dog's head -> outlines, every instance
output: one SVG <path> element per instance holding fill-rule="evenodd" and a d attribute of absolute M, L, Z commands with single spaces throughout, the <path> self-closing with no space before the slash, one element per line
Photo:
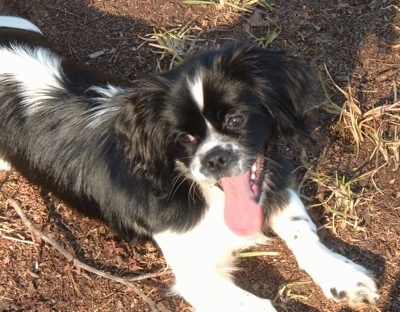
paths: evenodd
<path fill-rule="evenodd" d="M 170 72 L 141 81 L 130 99 L 132 106 L 128 106 L 119 124 L 119 133 L 133 169 L 142 173 L 154 186 L 172 196 L 181 188 L 185 192 L 193 190 L 193 194 L 198 194 L 200 189 L 205 197 L 206 189 L 216 185 L 225 192 L 225 216 L 227 223 L 233 231 L 239 234 L 245 234 L 255 228 L 259 228 L 263 218 L 259 203 L 262 196 L 267 168 L 265 154 L 276 142 L 279 135 L 290 137 L 300 142 L 306 139 L 310 133 L 305 120 L 307 112 L 306 100 L 309 90 L 310 72 L 294 59 L 281 52 L 275 52 L 256 47 L 235 45 L 224 48 L 199 54 Z M 185 195 L 188 201 L 194 196 Z"/>

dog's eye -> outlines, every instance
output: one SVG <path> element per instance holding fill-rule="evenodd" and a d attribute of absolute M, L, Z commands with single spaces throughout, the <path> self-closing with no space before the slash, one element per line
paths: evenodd
<path fill-rule="evenodd" d="M 245 119 L 246 118 L 242 115 L 232 115 L 234 116 L 229 116 L 226 123 L 226 127 L 229 129 L 234 129 L 240 127 L 244 123 Z"/>
<path fill-rule="evenodd" d="M 196 143 L 198 139 L 194 136 L 190 134 L 186 133 L 179 135 L 178 140 L 183 144 L 192 144 Z"/>

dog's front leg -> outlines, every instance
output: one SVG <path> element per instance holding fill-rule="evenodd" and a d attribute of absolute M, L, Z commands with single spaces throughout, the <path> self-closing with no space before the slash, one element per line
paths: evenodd
<path fill-rule="evenodd" d="M 269 300 L 260 298 L 236 286 L 231 277 L 231 273 L 234 269 L 231 250 L 227 249 L 225 245 L 229 245 L 229 240 L 224 242 L 222 237 L 211 237 L 208 233 L 201 230 L 201 225 L 192 231 L 183 234 L 173 233 L 164 233 L 155 235 L 154 238 L 163 252 L 165 258 L 172 269 L 175 276 L 176 282 L 173 291 L 181 296 L 194 307 L 196 312 L 223 312 L 227 311 L 232 312 L 272 312 L 276 311 Z"/>
<path fill-rule="evenodd" d="M 319 238 L 316 233 L 316 227 L 306 212 L 305 208 L 301 201 L 294 191 L 290 190 L 290 202 L 285 208 L 275 214 L 271 219 L 271 225 L 273 229 L 286 243 L 293 252 L 300 267 L 305 270 L 322 289 L 326 296 L 338 302 L 347 302 L 349 306 L 356 307 L 365 304 L 374 304 L 375 300 L 378 296 L 375 282 L 365 268 L 342 256 L 330 250 L 320 242 Z"/>

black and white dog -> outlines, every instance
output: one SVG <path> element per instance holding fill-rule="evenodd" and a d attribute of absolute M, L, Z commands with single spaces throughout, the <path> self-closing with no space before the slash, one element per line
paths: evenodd
<path fill-rule="evenodd" d="M 373 304 L 378 295 L 375 283 L 365 268 L 326 248 L 319 240 L 316 230 L 296 192 L 291 188 L 290 169 L 277 151 L 277 138 L 281 135 L 302 141 L 310 134 L 305 120 L 309 77 L 309 71 L 286 54 L 249 46 L 235 45 L 200 54 L 169 72 L 148 77 L 131 84 L 104 75 L 84 65 L 60 56 L 54 51 L 36 26 L 23 19 L 14 17 L 0 17 L 0 155 L 3 167 L 9 164 L 34 182 L 51 188 L 61 197 L 77 205 L 97 210 L 109 225 L 125 236 L 150 236 L 157 242 L 176 277 L 175 291 L 184 297 L 197 311 L 214 312 L 220 311 L 241 312 L 275 311 L 270 301 L 254 296 L 233 284 L 231 272 L 235 269 L 233 251 L 263 241 L 262 229 L 269 226 L 282 238 L 293 252 L 300 267 L 306 271 L 321 288 L 328 298 L 354 306 L 366 303 Z"/>

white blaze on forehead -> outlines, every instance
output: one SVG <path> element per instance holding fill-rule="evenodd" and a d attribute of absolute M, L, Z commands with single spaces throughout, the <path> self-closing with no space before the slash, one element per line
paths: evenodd
<path fill-rule="evenodd" d="M 12 28 L 23 29 L 41 33 L 40 29 L 35 25 L 29 21 L 25 19 L 19 17 L 7 16 L 0 16 L 0 27 L 8 27 Z"/>
<path fill-rule="evenodd" d="M 202 111 L 204 107 L 204 99 L 203 86 L 202 79 L 200 75 L 197 75 L 193 80 L 189 81 L 188 80 L 189 88 L 189 89 L 194 100 L 200 109 Z"/>

